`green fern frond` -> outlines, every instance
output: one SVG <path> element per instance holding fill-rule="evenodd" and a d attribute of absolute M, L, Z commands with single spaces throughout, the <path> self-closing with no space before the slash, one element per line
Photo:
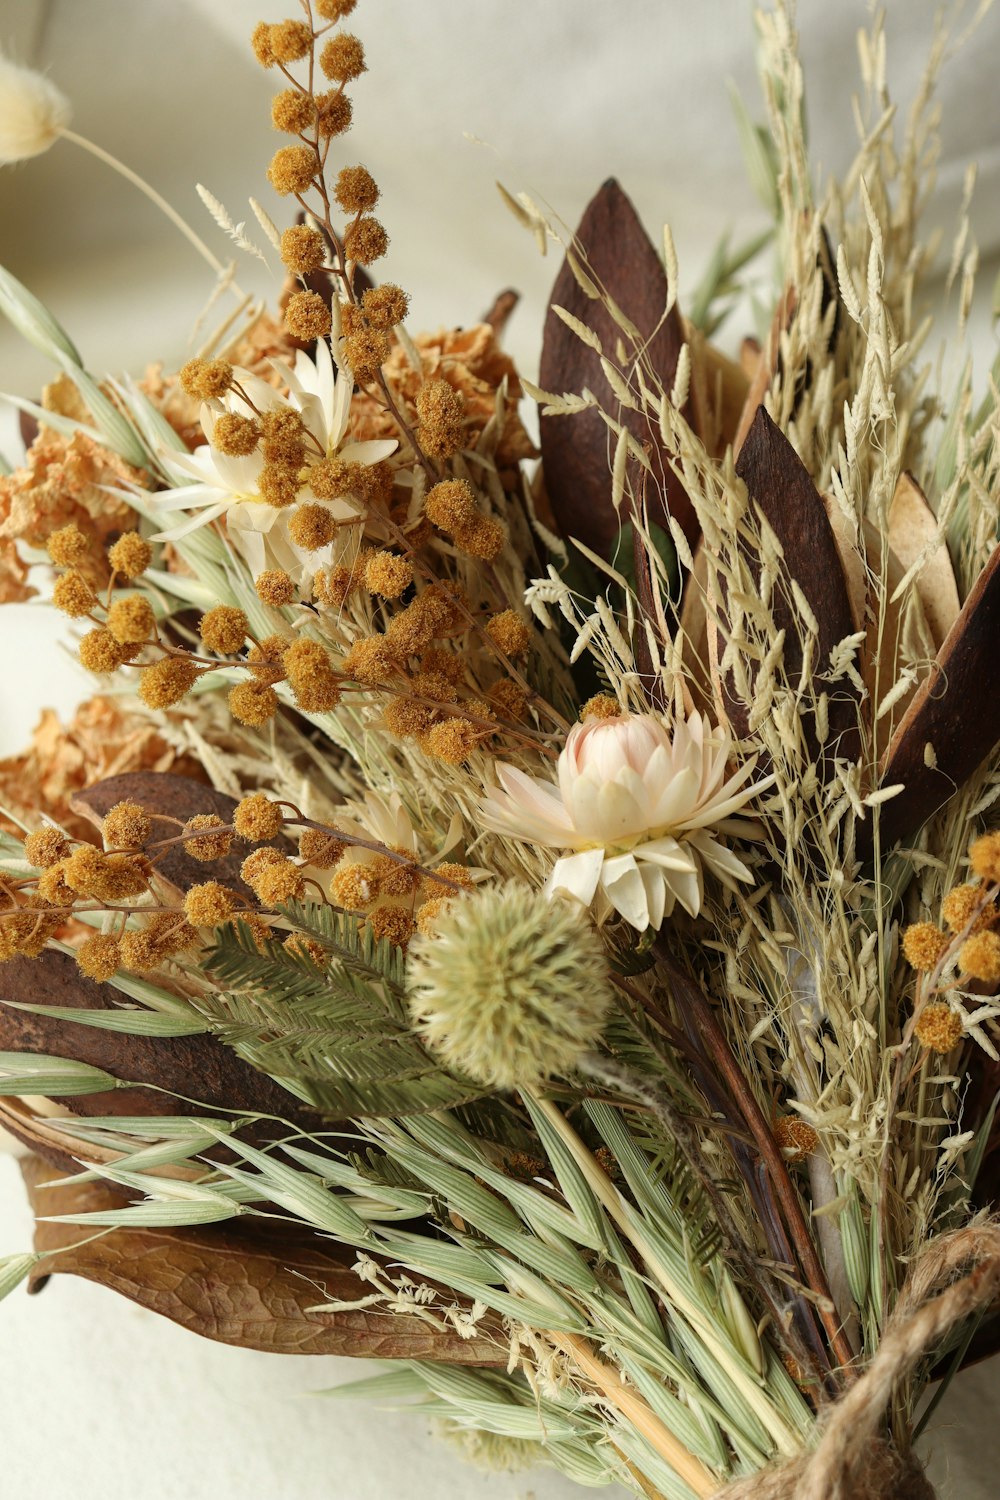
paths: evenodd
<path fill-rule="evenodd" d="M 323 1113 L 332 1116 L 403 1116 L 465 1103 L 482 1095 L 482 1089 L 441 1069 L 410 1028 L 405 1001 L 403 954 L 353 917 L 332 907 L 295 903 L 283 909 L 294 929 L 318 941 L 327 956 L 324 964 L 273 941 L 260 945 L 243 922 L 223 931 L 205 965 L 221 987 L 194 1002 L 217 1036 L 253 1065 Z"/>

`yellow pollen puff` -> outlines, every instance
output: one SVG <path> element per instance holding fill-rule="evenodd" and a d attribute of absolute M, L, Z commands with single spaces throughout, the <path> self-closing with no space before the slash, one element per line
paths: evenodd
<path fill-rule="evenodd" d="M 59 829 L 47 826 L 37 830 L 26 837 L 24 844 L 25 857 L 30 865 L 39 869 L 48 869 L 58 864 L 68 853 L 69 845 L 65 836 Z"/>
<path fill-rule="evenodd" d="M 527 706 L 527 697 L 524 691 L 510 679 L 502 678 L 492 684 L 488 691 L 488 698 L 491 704 L 500 717 L 516 722 L 522 720 L 525 715 Z"/>
<path fill-rule="evenodd" d="M 381 896 L 391 899 L 404 899 L 419 889 L 422 877 L 419 871 L 415 869 L 408 854 L 406 864 L 392 859 L 387 855 L 377 855 L 371 867 L 376 872 Z"/>
<path fill-rule="evenodd" d="M 453 536 L 456 547 L 471 556 L 487 562 L 493 562 L 499 557 L 505 544 L 506 538 L 502 525 L 492 517 L 479 516 L 469 524 L 457 528 Z"/>
<path fill-rule="evenodd" d="M 313 33 L 311 27 L 303 21 L 295 19 L 289 19 L 270 25 L 268 39 L 271 53 L 276 61 L 287 63 L 299 61 L 308 56 L 313 44 Z"/>
<path fill-rule="evenodd" d="M 125 931 L 120 940 L 120 953 L 121 967 L 137 972 L 147 972 L 158 967 L 162 960 L 162 952 L 151 932 L 147 930 Z"/>
<path fill-rule="evenodd" d="M 97 627 L 86 634 L 79 643 L 78 653 L 81 664 L 88 670 L 95 673 L 102 674 L 114 672 L 130 654 L 129 650 L 116 641 L 110 631 L 103 627 Z"/>
<path fill-rule="evenodd" d="M 105 982 L 113 977 L 121 964 L 121 949 L 119 941 L 110 934 L 95 934 L 84 941 L 76 950 L 74 955 L 77 966 L 85 976 L 99 982 Z"/>
<path fill-rule="evenodd" d="M 261 602 L 272 607 L 282 607 L 293 602 L 296 592 L 294 583 L 289 574 L 281 570 L 275 569 L 263 572 L 255 579 L 255 589 Z"/>
<path fill-rule="evenodd" d="M 240 868 L 241 879 L 256 893 L 259 880 L 265 870 L 283 861 L 285 857 L 276 848 L 265 846 L 255 850 L 244 859 Z"/>
<path fill-rule="evenodd" d="M 290 87 L 275 95 L 272 100 L 271 111 L 272 124 L 276 130 L 297 135 L 303 134 L 315 121 L 317 113 L 317 107 L 311 95 Z"/>
<path fill-rule="evenodd" d="M 369 591 L 387 599 L 393 600 L 400 597 L 413 580 L 413 564 L 406 559 L 386 551 L 378 551 L 368 559 L 365 568 L 365 585 Z"/>
<path fill-rule="evenodd" d="M 135 531 L 124 533 L 116 542 L 109 547 L 107 554 L 110 565 L 116 573 L 130 580 L 140 577 L 149 566 L 152 559 L 152 545 Z"/>
<path fill-rule="evenodd" d="M 921 972 L 933 970 L 942 958 L 949 946 L 951 940 L 945 932 L 934 924 L 929 922 L 922 922 L 906 927 L 902 937 L 902 948 L 904 956 L 911 967 Z"/>
<path fill-rule="evenodd" d="M 339 566 L 329 570 L 319 570 L 313 580 L 313 589 L 316 602 L 324 607 L 338 610 L 342 608 L 350 594 L 361 586 L 354 570 L 345 566 Z"/>
<path fill-rule="evenodd" d="M 419 422 L 418 436 L 422 447 L 428 455 L 438 458 L 450 458 L 461 448 L 464 430 L 465 403 L 461 393 L 453 388 L 446 380 L 436 378 L 424 382 L 415 400 Z"/>
<path fill-rule="evenodd" d="M 432 873 L 424 878 L 428 897 L 435 897 L 448 894 L 450 889 L 444 882 L 450 882 L 465 889 L 471 889 L 473 884 L 471 874 L 467 867 L 456 862 L 444 862 L 437 865 Z"/>
<path fill-rule="evenodd" d="M 274 155 L 267 172 L 268 178 L 277 193 L 283 196 L 304 193 L 310 186 L 320 169 L 314 149 L 304 145 L 280 147 Z"/>
<path fill-rule="evenodd" d="M 959 933 L 972 921 L 972 932 L 982 930 L 996 920 L 998 913 L 996 905 L 991 901 L 984 901 L 985 892 L 980 885 L 964 884 L 953 888 L 944 898 L 941 909 L 942 917 L 952 932 Z"/>
<path fill-rule="evenodd" d="M 337 530 L 337 522 L 331 511 L 321 504 L 306 504 L 297 508 L 289 522 L 289 535 L 295 544 L 307 550 L 313 551 L 328 545 L 333 539 Z"/>
<path fill-rule="evenodd" d="M 383 723 L 387 732 L 402 738 L 419 736 L 425 734 L 438 717 L 436 711 L 426 705 L 401 696 L 390 701 L 383 710 Z"/>
<path fill-rule="evenodd" d="M 411 680 L 411 690 L 414 697 L 432 701 L 439 704 L 450 704 L 458 701 L 458 692 L 456 684 L 450 676 L 438 671 L 421 670 Z"/>
<path fill-rule="evenodd" d="M 270 864 L 262 870 L 257 880 L 255 892 L 262 903 L 269 906 L 282 905 L 292 901 L 301 899 L 305 893 L 305 879 L 301 869 L 289 859 L 284 859 L 279 863 Z"/>
<path fill-rule="evenodd" d="M 386 941 L 402 949 L 406 948 L 415 930 L 415 924 L 409 913 L 402 907 L 385 906 L 376 908 L 368 917 L 368 924 L 373 934 L 377 939 Z"/>
<path fill-rule="evenodd" d="M 403 322 L 409 308 L 409 296 L 398 285 L 386 283 L 378 287 L 371 288 L 364 292 L 361 305 L 364 315 L 372 327 L 378 330 L 388 330 Z"/>
<path fill-rule="evenodd" d="M 216 814 L 201 814 L 189 819 L 183 830 L 184 840 L 183 848 L 191 857 L 204 862 L 212 861 L 228 854 L 232 846 L 234 834 Z"/>
<path fill-rule="evenodd" d="M 218 881 L 210 881 L 190 887 L 184 898 L 184 912 L 189 922 L 195 927 L 214 927 L 230 920 L 236 909 L 236 897 L 233 891 Z"/>
<path fill-rule="evenodd" d="M 243 647 L 249 628 L 249 623 L 244 612 L 235 606 L 219 605 L 208 611 L 199 622 L 199 633 L 202 641 L 209 650 L 223 654 L 233 654 Z"/>
<path fill-rule="evenodd" d="M 519 615 L 511 608 L 494 615 L 489 621 L 486 628 L 489 636 L 507 657 L 516 657 L 526 654 L 531 644 L 531 633 Z"/>
<path fill-rule="evenodd" d="M 241 912 L 238 920 L 246 926 L 250 933 L 258 950 L 262 952 L 267 952 L 267 945 L 273 938 L 273 933 L 271 927 L 263 917 L 257 913 L 251 912 Z"/>
<path fill-rule="evenodd" d="M 271 839 L 277 836 L 283 826 L 284 818 L 280 805 L 262 792 L 255 792 L 243 798 L 236 807 L 233 816 L 233 824 L 237 834 L 248 841 L 258 842 Z"/>
<path fill-rule="evenodd" d="M 358 37 L 349 33 L 341 33 L 327 40 L 320 53 L 320 65 L 326 77 L 334 81 L 344 83 L 356 80 L 366 69 L 363 45 Z"/>
<path fill-rule="evenodd" d="M 420 933 L 425 936 L 432 936 L 436 930 L 437 922 L 441 915 L 452 905 L 449 896 L 436 896 L 422 903 L 415 912 L 416 926 Z"/>
<path fill-rule="evenodd" d="M 97 599 L 89 583 L 82 573 L 72 570 L 59 577 L 54 584 L 52 597 L 55 607 L 72 618 L 77 618 L 88 615 L 97 605 Z"/>
<path fill-rule="evenodd" d="M 251 727 L 260 727 L 274 717 L 279 707 L 279 700 L 272 686 L 259 680 L 250 680 L 233 686 L 228 696 L 229 711 L 237 721 Z"/>
<path fill-rule="evenodd" d="M 959 967 L 964 974 L 974 979 L 994 983 L 1000 979 L 1000 937 L 995 932 L 987 930 L 976 933 L 968 938 L 962 946 L 958 956 Z"/>
<path fill-rule="evenodd" d="M 260 642 L 251 647 L 247 657 L 247 662 L 254 677 L 259 681 L 266 684 L 272 684 L 283 680 L 286 674 L 283 663 L 284 653 L 292 643 L 290 638 L 280 634 L 274 634 L 263 638 Z"/>
<path fill-rule="evenodd" d="M 363 328 L 344 339 L 343 352 L 348 365 L 359 383 L 366 384 L 375 380 L 381 367 L 388 359 L 391 347 L 388 335 L 373 328 Z"/>
<path fill-rule="evenodd" d="M 323 19 L 329 21 L 339 21 L 352 14 L 356 6 L 357 0 L 315 0 L 315 8 L 318 15 Z"/>
<path fill-rule="evenodd" d="M 354 642 L 341 664 L 341 671 L 343 675 L 366 685 L 375 686 L 382 684 L 399 673 L 399 661 L 385 637 L 376 635 Z"/>
<path fill-rule="evenodd" d="M 282 946 L 285 951 L 293 955 L 307 960 L 317 967 L 324 968 L 327 962 L 326 951 L 320 942 L 315 939 L 300 933 L 293 933 L 283 940 Z"/>
<path fill-rule="evenodd" d="M 446 635 L 457 627 L 455 602 L 446 595 L 444 590 L 432 586 L 426 589 L 390 620 L 386 628 L 385 639 L 393 651 L 404 656 L 414 655 L 426 649 L 435 638 Z"/>
<path fill-rule="evenodd" d="M 605 694 L 596 694 L 586 701 L 580 711 L 580 719 L 584 721 L 591 719 L 605 720 L 618 718 L 622 716 L 622 709 L 617 699 Z"/>
<path fill-rule="evenodd" d="M 137 849 L 146 843 L 152 833 L 152 820 L 144 808 L 133 800 L 123 800 L 113 806 L 105 816 L 102 823 L 102 833 L 106 845 L 116 848 Z"/>
<path fill-rule="evenodd" d="M 300 487 L 298 469 L 297 465 L 292 468 L 274 463 L 267 463 L 262 467 L 258 480 L 258 488 L 261 498 L 267 503 L 278 509 L 286 508 L 295 503 Z"/>
<path fill-rule="evenodd" d="M 139 677 L 138 695 L 147 706 L 154 709 L 162 709 L 172 706 L 181 700 L 193 686 L 200 674 L 197 665 L 187 657 L 166 657 L 142 669 Z"/>
<path fill-rule="evenodd" d="M 318 115 L 318 128 L 321 136 L 327 138 L 338 136 L 347 132 L 351 127 L 353 115 L 353 107 L 350 99 L 338 88 L 317 97 Z"/>
<path fill-rule="evenodd" d="M 787 1116 L 778 1120 L 774 1128 L 774 1137 L 785 1160 L 791 1164 L 801 1162 L 815 1151 L 819 1141 L 818 1133 L 807 1121 L 795 1116 Z"/>
<path fill-rule="evenodd" d="M 458 717 L 451 717 L 432 726 L 420 740 L 421 748 L 434 757 L 453 765 L 460 765 L 474 752 L 482 738 L 482 731 L 468 720 Z"/>
<path fill-rule="evenodd" d="M 370 215 L 362 217 L 348 226 L 344 238 L 344 248 L 347 258 L 363 266 L 368 266 L 385 255 L 389 244 L 389 237 L 382 223 Z"/>
<path fill-rule="evenodd" d="M 305 225 L 296 225 L 288 228 L 282 233 L 280 241 L 280 256 L 286 268 L 294 274 L 306 276 L 322 268 L 326 259 L 326 245 L 322 234 L 315 228 Z"/>
<path fill-rule="evenodd" d="M 271 25 L 265 21 L 261 21 L 255 26 L 251 36 L 251 46 L 257 60 L 262 67 L 269 68 L 275 64 L 276 60 L 271 44 Z"/>
<path fill-rule="evenodd" d="M 333 869 L 349 847 L 335 832 L 316 829 L 307 829 L 302 832 L 299 842 L 299 855 L 305 863 L 323 870 Z"/>
<path fill-rule="evenodd" d="M 377 204 L 380 194 L 378 185 L 370 172 L 362 165 L 343 167 L 338 174 L 334 186 L 334 196 L 338 204 L 346 213 L 357 214 L 371 211 Z"/>
<path fill-rule="evenodd" d="M 147 887 L 148 863 L 129 854 L 106 854 L 89 844 L 78 846 L 62 865 L 62 877 L 66 884 L 79 895 L 102 900 L 116 900 L 142 893 Z"/>
<path fill-rule="evenodd" d="M 301 639 L 294 642 L 286 651 L 283 658 L 283 664 L 299 705 L 308 712 L 319 712 L 336 706 L 340 697 L 339 679 L 335 673 L 328 652 L 318 641 Z"/>
<path fill-rule="evenodd" d="M 217 418 L 212 432 L 211 445 L 219 451 L 228 456 L 240 457 L 247 456 L 255 451 L 260 440 L 261 430 L 256 419 L 236 413 L 223 413 Z"/>
<path fill-rule="evenodd" d="M 145 932 L 155 943 L 161 955 L 167 955 L 191 946 L 199 941 L 197 932 L 183 917 L 180 911 L 168 911 L 153 914 L 150 918 Z"/>
<path fill-rule="evenodd" d="M 82 563 L 88 555 L 90 548 L 86 537 L 75 524 L 71 523 L 54 532 L 47 538 L 46 547 L 50 558 L 56 566 L 74 567 Z"/>
<path fill-rule="evenodd" d="M 974 873 L 990 885 L 1000 883 L 1000 832 L 991 832 L 983 835 L 972 843 L 969 852 L 970 862 Z"/>
<path fill-rule="evenodd" d="M 921 1045 L 936 1053 L 945 1054 L 953 1050 L 963 1036 L 963 1025 L 961 1017 L 944 1002 L 934 1002 L 924 1007 L 915 1023 L 914 1032 Z"/>
<path fill-rule="evenodd" d="M 109 631 L 119 643 L 125 645 L 142 643 L 155 636 L 156 628 L 154 611 L 148 599 L 141 595 L 133 595 L 115 600 L 108 610 L 107 623 Z"/>
<path fill-rule="evenodd" d="M 475 492 L 467 481 L 459 479 L 443 480 L 432 487 L 426 496 L 424 510 L 427 517 L 439 529 L 449 534 L 475 520 L 478 514 Z"/>
<path fill-rule="evenodd" d="M 64 877 L 66 862 L 65 858 L 42 872 L 37 881 L 37 890 L 40 897 L 53 906 L 67 907 L 73 905 L 77 893 L 66 883 Z"/>
<path fill-rule="evenodd" d="M 377 875 L 371 867 L 358 863 L 347 863 L 337 868 L 331 881 L 330 894 L 334 902 L 348 911 L 354 912 L 363 910 L 374 902 L 379 895 Z"/>
<path fill-rule="evenodd" d="M 293 293 L 286 305 L 284 313 L 285 327 L 292 337 L 303 342 L 311 342 L 329 335 L 332 325 L 331 311 L 327 301 L 317 293 L 307 290 Z"/>
<path fill-rule="evenodd" d="M 233 366 L 224 359 L 214 359 L 208 360 L 198 357 L 187 362 L 181 369 L 178 377 L 183 388 L 193 399 L 208 400 L 221 397 L 231 386 L 233 379 Z"/>

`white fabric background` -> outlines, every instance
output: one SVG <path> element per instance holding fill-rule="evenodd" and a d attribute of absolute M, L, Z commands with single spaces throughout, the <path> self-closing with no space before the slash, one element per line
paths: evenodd
<path fill-rule="evenodd" d="M 762 221 L 743 172 L 725 89 L 731 77 L 756 111 L 750 0 L 618 0 L 361 0 L 352 23 L 365 40 L 372 72 L 353 89 L 357 113 L 345 160 L 363 160 L 377 173 L 393 244 L 383 271 L 413 293 L 413 327 L 472 321 L 508 283 L 525 293 L 507 342 L 528 373 L 534 372 L 544 301 L 555 270 L 500 204 L 492 182 L 528 191 L 572 224 L 601 179 L 614 172 L 634 198 L 654 238 L 669 217 L 689 287 L 722 229 L 748 234 Z M 17 1293 L 0 1311 L 0 1493 L 24 1500 L 257 1500 L 387 1500 L 402 1492 L 417 1500 L 561 1500 L 575 1491 L 556 1474 L 479 1477 L 428 1434 L 423 1420 L 299 1398 L 358 1372 L 348 1361 L 267 1358 L 200 1341 L 92 1286 L 57 1278 L 38 1300 Z M 192 184 L 202 180 L 242 219 L 250 192 L 282 214 L 262 175 L 274 143 L 266 107 L 273 83 L 251 61 L 244 41 L 254 21 L 296 12 L 255 0 L 0 0 L 0 43 L 46 69 L 74 100 L 74 127 L 126 159 L 190 218 L 222 257 L 228 245 L 201 209 Z M 0 174 L 0 260 L 53 307 L 97 373 L 184 358 L 191 326 L 211 287 L 209 271 L 144 200 L 68 143 L 40 159 Z M 935 219 L 951 224 L 969 157 L 981 166 L 974 224 L 986 257 L 1000 251 L 1000 147 L 995 96 L 999 6 L 944 78 L 945 132 Z M 20 746 L 44 703 L 68 709 L 87 685 L 58 647 L 64 625 L 49 612 L 21 605 L 0 612 L 0 755 Z M 815 157 L 828 167 L 841 168 L 852 152 L 856 30 L 867 14 L 862 0 L 803 0 L 800 17 Z M 994 1412 L 999 1380 L 989 1367 L 962 1378 L 934 1426 L 932 1474 L 950 1500 L 986 1500 L 995 1495 L 1000 1443 Z M 910 98 L 927 54 L 936 0 L 889 0 L 890 74 L 897 98 Z M 48 372 L 43 361 L 0 325 L 0 389 L 35 397 Z M 0 1253 L 25 1247 L 31 1232 L 15 1162 L 0 1155 Z M 981 373 L 996 351 L 987 304 L 995 268 L 983 273 L 975 321 L 977 367 Z M 14 455 L 10 416 L 0 419 L 0 448 Z M 262 285 L 250 263 L 239 271 L 244 284 Z"/>

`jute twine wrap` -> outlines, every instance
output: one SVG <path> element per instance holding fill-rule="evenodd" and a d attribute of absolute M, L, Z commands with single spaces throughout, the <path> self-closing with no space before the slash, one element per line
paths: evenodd
<path fill-rule="evenodd" d="M 935 1500 L 935 1493 L 913 1453 L 901 1452 L 886 1439 L 885 1416 L 895 1386 L 964 1319 L 989 1307 L 1000 1295 L 1000 1223 L 986 1222 L 943 1236 L 932 1242 L 914 1263 L 875 1356 L 865 1373 L 822 1417 L 819 1444 L 809 1453 L 778 1469 L 735 1481 L 718 1492 L 714 1500 Z"/>

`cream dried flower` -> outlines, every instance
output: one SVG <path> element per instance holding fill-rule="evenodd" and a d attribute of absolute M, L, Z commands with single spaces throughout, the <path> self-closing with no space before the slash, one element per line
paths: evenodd
<path fill-rule="evenodd" d="M 731 776 L 726 773 L 733 746 L 728 731 L 710 728 L 698 713 L 669 727 L 658 717 L 641 713 L 579 724 L 571 730 L 559 759 L 556 784 L 533 777 L 509 765 L 496 766 L 500 787 L 488 792 L 482 813 L 489 828 L 522 841 L 566 851 L 555 865 L 547 886 L 548 893 L 567 892 L 586 905 L 596 902 L 599 920 L 616 910 L 637 930 L 658 929 L 677 903 L 694 916 L 701 908 L 705 870 L 729 887 L 752 878 L 745 864 L 719 838 L 754 835 L 756 824 L 736 815 L 750 799 L 773 783 L 773 776 L 748 786 L 756 761 L 750 760 Z"/>
<path fill-rule="evenodd" d="M 34 70 L 17 64 L 8 58 L 0 56 L 0 164 L 13 164 L 40 154 L 49 149 L 69 123 L 71 111 L 68 99 L 50 80 Z"/>

